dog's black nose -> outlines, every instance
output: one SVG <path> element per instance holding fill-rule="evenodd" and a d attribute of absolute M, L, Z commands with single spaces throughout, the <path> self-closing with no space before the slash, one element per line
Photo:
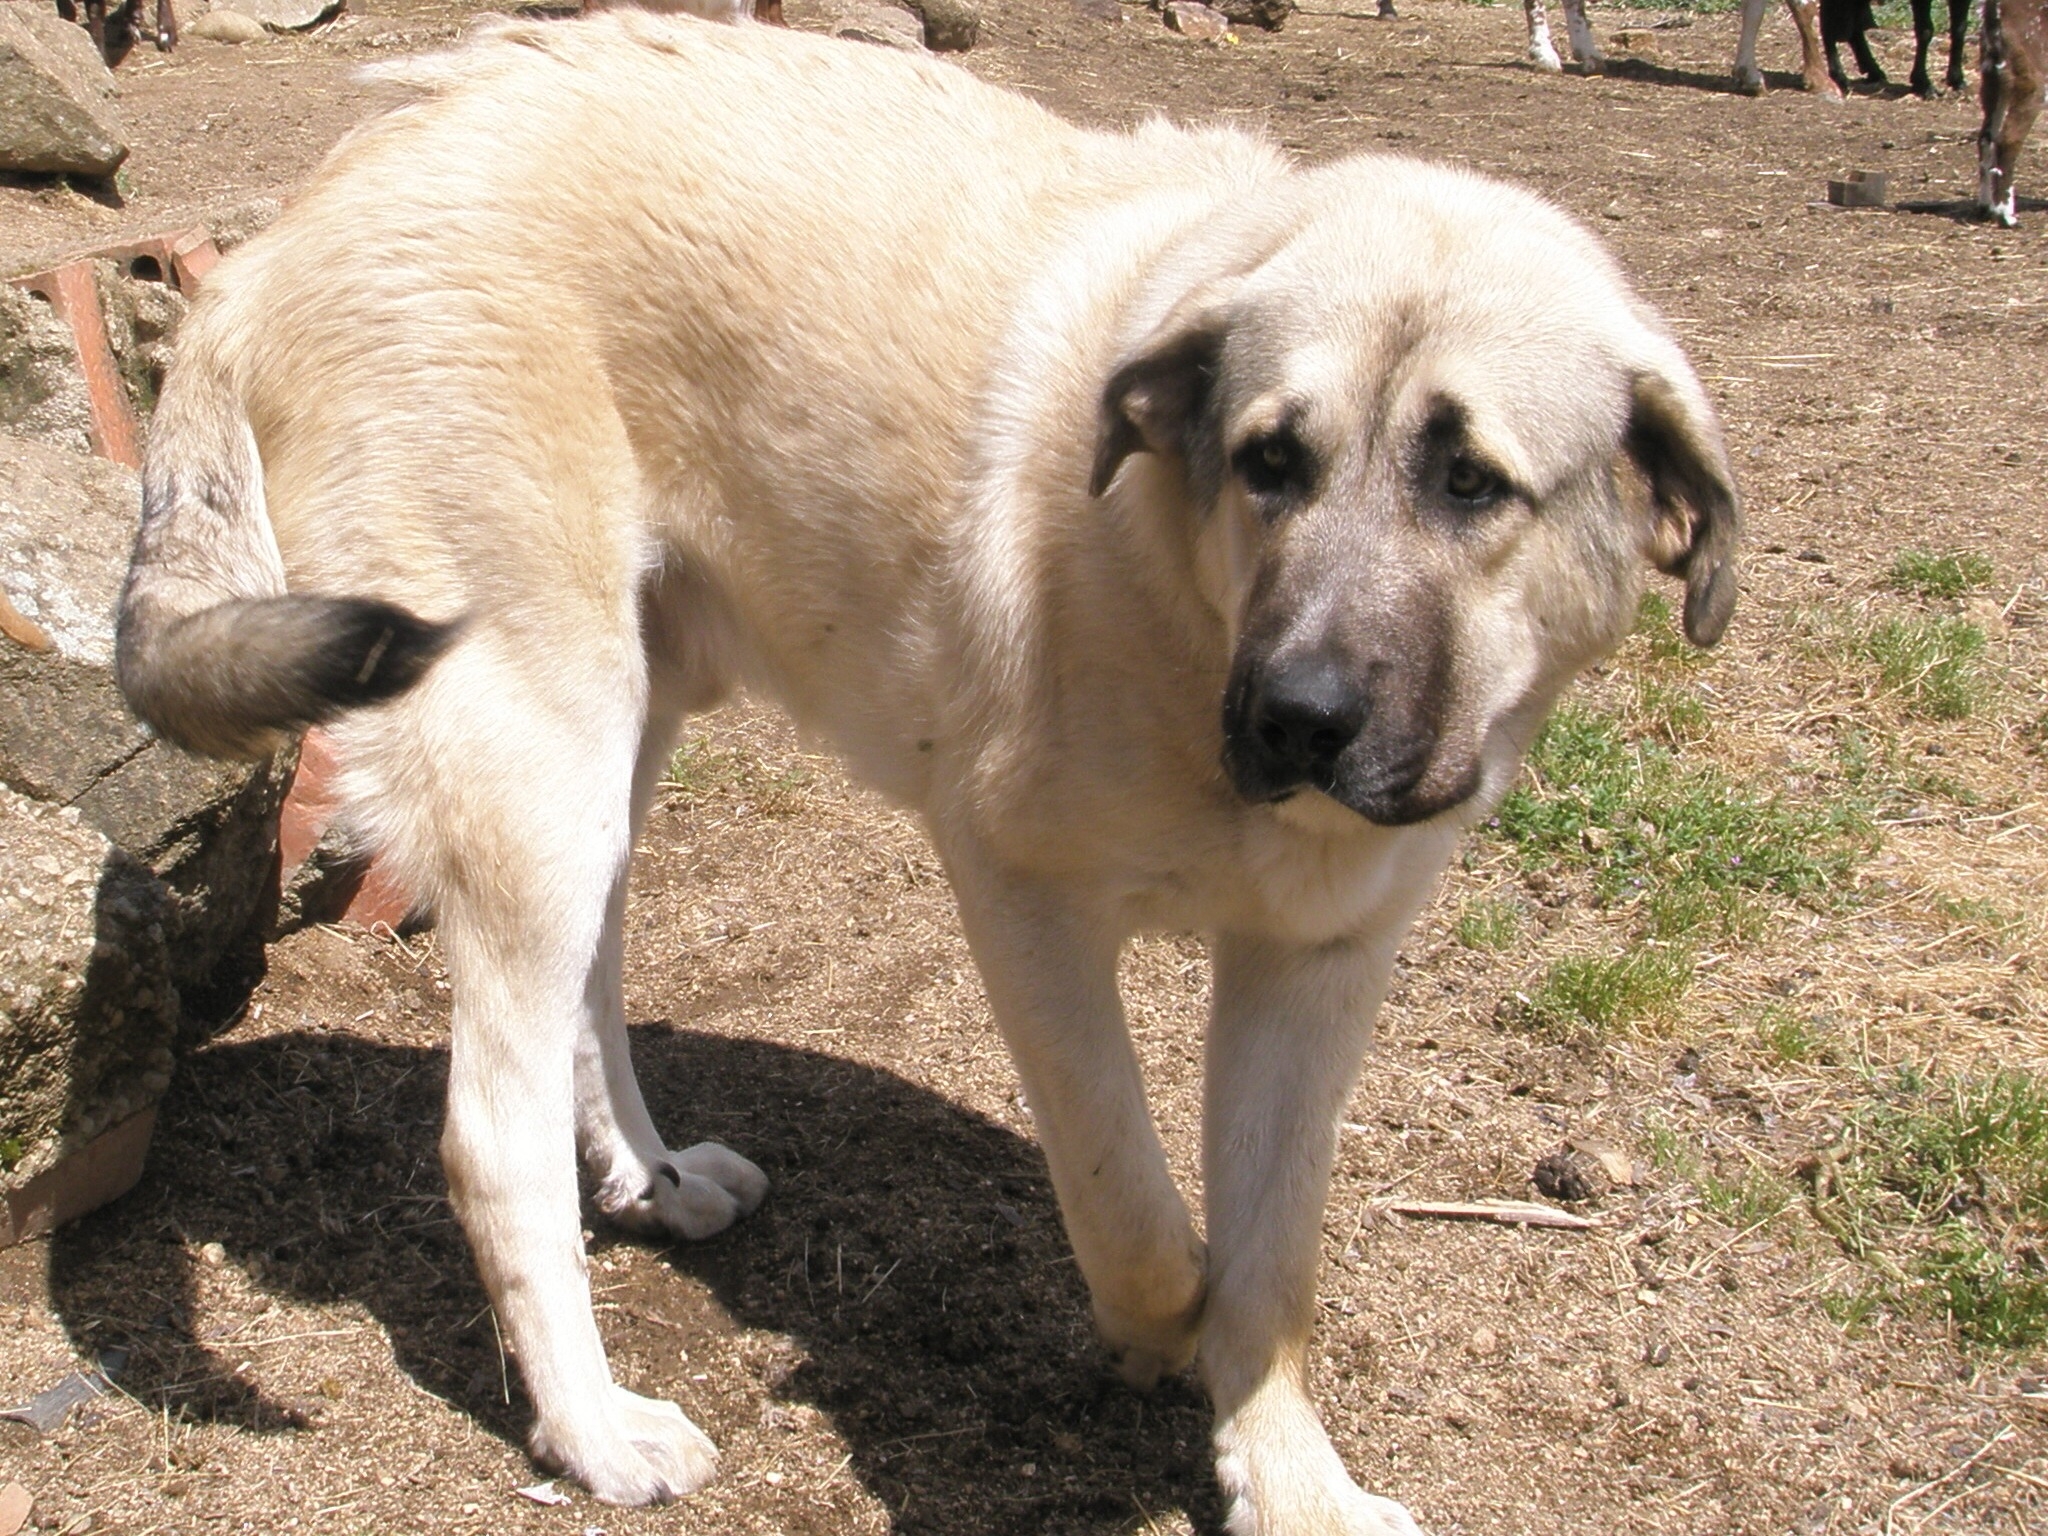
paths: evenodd
<path fill-rule="evenodd" d="M 1357 680 L 1325 658 L 1312 654 L 1270 668 L 1258 686 L 1251 706 L 1250 733 L 1271 775 L 1284 781 L 1304 781 L 1326 790 L 1335 781 L 1337 760 L 1363 730 L 1370 712 L 1370 699 Z"/>

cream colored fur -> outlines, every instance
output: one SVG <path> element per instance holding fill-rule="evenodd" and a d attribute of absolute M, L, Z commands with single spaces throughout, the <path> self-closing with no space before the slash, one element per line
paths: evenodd
<path fill-rule="evenodd" d="M 465 628 L 417 688 L 335 724 L 356 822 L 437 910 L 456 998 L 445 1159 L 455 1203 L 537 1409 L 534 1451 L 619 1503 L 685 1494 L 713 1474 L 714 1449 L 678 1412 L 613 1384 L 592 1317 L 579 1235 L 577 1150 L 611 1216 L 645 1230 L 705 1236 L 762 1200 L 761 1172 L 723 1147 L 664 1150 L 628 1063 L 618 976 L 627 855 L 682 718 L 744 685 L 775 699 L 929 826 L 1026 1092 L 1102 1334 L 1138 1385 L 1197 1360 L 1216 1406 L 1218 1463 L 1238 1536 L 1381 1536 L 1415 1529 L 1403 1509 L 1352 1484 L 1305 1393 L 1321 1221 L 1336 1133 L 1398 945 L 1469 821 L 1501 793 L 1556 693 L 1629 628 L 1649 561 L 1687 572 L 1695 634 L 1710 640 L 1726 617 L 1734 505 L 1713 413 L 1677 349 L 1592 240 L 1537 199 L 1449 169 L 1369 157 L 1302 171 L 1245 136 L 1150 126 L 1126 137 L 1086 134 L 949 66 L 787 33 L 618 14 L 571 24 L 515 24 L 419 72 L 435 92 L 351 135 L 272 229 L 221 264 L 187 324 L 152 442 L 152 508 L 129 598 L 139 667 L 174 614 L 269 591 L 375 597 Z M 1277 636 L 1375 667 L 1419 654 L 1440 739 L 1416 790 L 1451 807 L 1408 825 L 1378 825 L 1317 789 L 1251 804 L 1223 770 L 1223 698 L 1236 656 Z M 1169 1175 L 1119 1008 L 1115 959 L 1129 935 L 1163 927 L 1207 932 L 1216 960 L 1205 1127 L 1206 1242 Z M 1260 508 L 1229 466 L 1236 442 L 1293 422 L 1325 467 L 1316 495 L 1282 516 Z M 1218 343 L 1199 421 L 1162 418 L 1156 396 L 1105 399 L 1112 374 L 1192 335 Z M 1480 515 L 1446 509 L 1420 446 L 1452 402 L 1461 445 L 1512 480 L 1513 496 Z M 1090 472 L 1124 408 L 1150 430 L 1091 497 Z M 1652 491 L 1630 495 L 1615 466 L 1633 453 Z"/>

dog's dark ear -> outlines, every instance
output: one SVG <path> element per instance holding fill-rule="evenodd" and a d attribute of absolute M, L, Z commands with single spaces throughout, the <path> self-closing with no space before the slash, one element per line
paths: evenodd
<path fill-rule="evenodd" d="M 1097 444 L 1089 483 L 1090 495 L 1098 497 L 1105 493 L 1125 459 L 1137 451 L 1177 457 L 1192 477 L 1196 479 L 1210 401 L 1226 331 L 1222 315 L 1212 307 L 1191 316 L 1179 310 L 1109 376 L 1100 401 Z"/>
<path fill-rule="evenodd" d="M 1649 485 L 1652 504 L 1651 559 L 1662 571 L 1685 579 L 1684 628 L 1688 639 L 1698 646 L 1711 646 L 1721 637 L 1732 615 L 1737 595 L 1736 553 L 1741 529 L 1740 500 L 1717 418 L 1696 385 L 1687 388 L 1654 371 L 1636 377 L 1625 447 Z"/>

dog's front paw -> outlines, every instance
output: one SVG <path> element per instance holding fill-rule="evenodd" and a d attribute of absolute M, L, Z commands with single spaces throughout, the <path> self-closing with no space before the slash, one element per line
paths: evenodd
<path fill-rule="evenodd" d="M 1527 54 L 1527 61 L 1538 69 L 1551 73 L 1562 72 L 1562 61 L 1552 44 L 1547 41 L 1538 41 L 1531 44 Z"/>
<path fill-rule="evenodd" d="M 1351 1479 L 1310 1404 L 1291 1381 L 1271 1378 L 1264 1387 L 1217 1424 L 1217 1478 L 1228 1505 L 1226 1527 L 1231 1536 L 1422 1536 L 1417 1523 L 1400 1503 L 1362 1491 Z"/>
<path fill-rule="evenodd" d="M 611 1219 L 634 1231 L 672 1234 L 695 1240 L 711 1237 L 759 1207 L 769 1188 L 766 1176 L 753 1162 L 718 1144 L 707 1142 L 624 1169 L 615 1169 L 598 1190 L 598 1205 Z"/>
<path fill-rule="evenodd" d="M 643 1397 L 614 1385 L 608 1413 L 598 1424 L 537 1423 L 529 1440 L 535 1459 L 580 1481 L 600 1501 L 616 1505 L 635 1506 L 666 1502 L 690 1494 L 708 1483 L 717 1472 L 718 1454 L 710 1439 L 671 1402 Z"/>
<path fill-rule="evenodd" d="M 1126 1287 L 1119 1306 L 1100 1293 L 1095 1300 L 1095 1318 L 1099 1335 L 1116 1360 L 1120 1377 L 1134 1389 L 1149 1392 L 1162 1377 L 1178 1374 L 1192 1362 L 1199 1341 L 1201 1320 L 1206 1294 L 1206 1249 L 1191 1238 L 1185 1251 L 1172 1255 L 1144 1285 Z"/>
<path fill-rule="evenodd" d="M 1278 1480 L 1254 1480 L 1243 1465 L 1226 1456 L 1218 1462 L 1218 1477 L 1229 1500 L 1225 1527 L 1230 1536 L 1423 1536 L 1418 1525 L 1403 1504 L 1362 1491 L 1339 1469 L 1335 1476 L 1290 1477 Z"/>

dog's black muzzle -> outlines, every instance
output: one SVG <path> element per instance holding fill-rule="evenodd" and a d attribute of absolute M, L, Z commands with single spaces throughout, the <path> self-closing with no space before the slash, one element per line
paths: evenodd
<path fill-rule="evenodd" d="M 1419 796 L 1415 793 L 1429 768 L 1439 735 L 1433 722 L 1397 701 L 1404 690 L 1395 668 L 1385 664 L 1350 667 L 1325 651 L 1307 651 L 1286 657 L 1240 654 L 1224 699 L 1224 766 L 1236 790 L 1251 802 L 1283 801 L 1304 787 L 1316 789 L 1370 821 L 1385 825 L 1402 825 L 1432 817 L 1464 797 Z"/>

